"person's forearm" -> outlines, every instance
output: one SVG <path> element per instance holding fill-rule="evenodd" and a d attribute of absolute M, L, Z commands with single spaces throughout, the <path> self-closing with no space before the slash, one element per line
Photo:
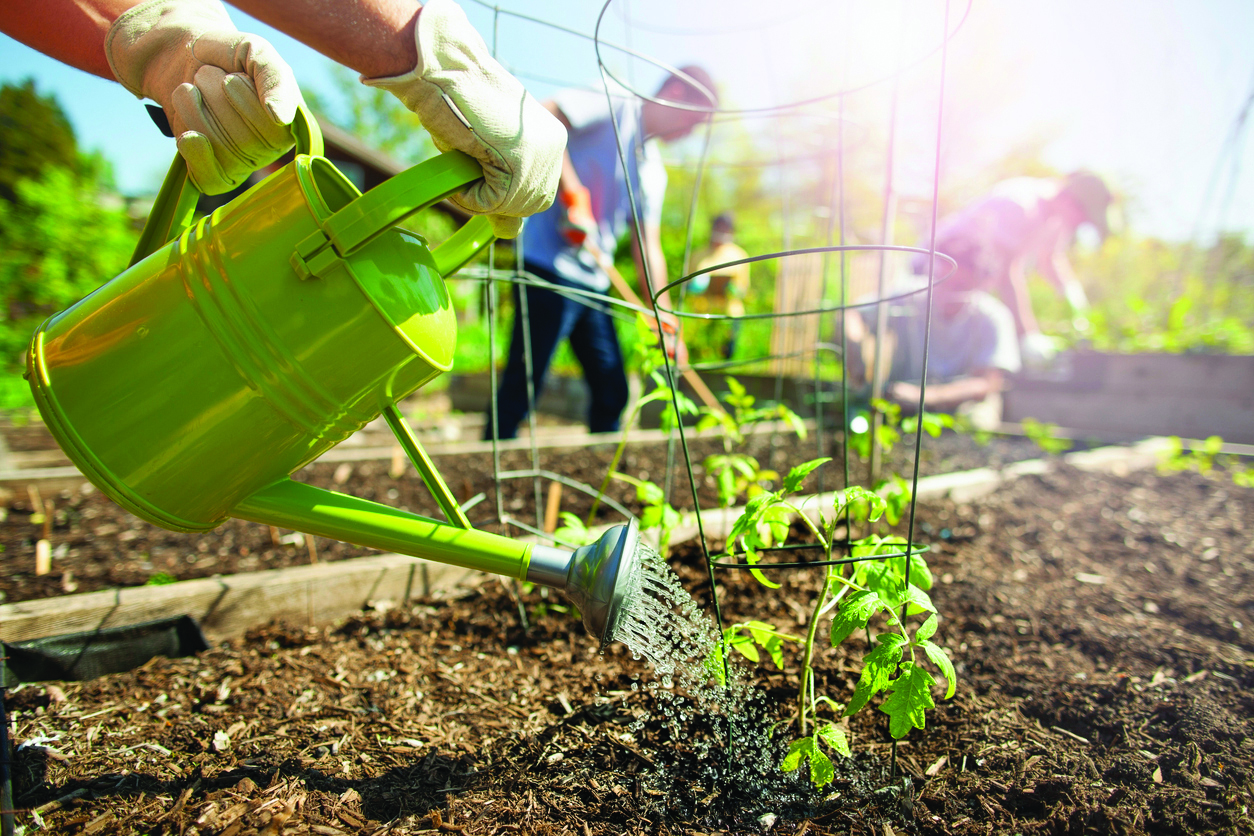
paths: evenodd
<path fill-rule="evenodd" d="M 1032 308 L 1030 296 L 1027 286 L 1026 265 L 1022 260 L 1017 260 L 1009 269 L 1007 286 L 1011 297 L 1008 301 L 1008 305 L 1015 317 L 1018 334 L 1037 333 L 1040 329 Z"/>
<path fill-rule="evenodd" d="M 563 154 L 562 168 L 559 183 L 559 192 L 574 192 L 584 188 L 583 184 L 574 167 L 568 148 Z M 553 99 L 543 102 L 543 107 L 556 117 L 569 134 L 571 128 L 570 122 Z"/>
<path fill-rule="evenodd" d="M 367 77 L 389 77 L 413 71 L 418 61 L 413 29 L 422 4 L 414 0 L 234 0 L 234 6 Z M 60 61 L 108 79 L 114 78 L 103 49 L 105 33 L 120 14 L 141 0 L 26 0 L 0 4 L 0 31 Z"/>
<path fill-rule="evenodd" d="M 233 0 L 232 4 L 256 18 L 286 33 L 335 61 L 351 68 L 368 78 L 396 76 L 412 71 L 417 63 L 414 28 L 422 4 L 416 0 Z"/>
<path fill-rule="evenodd" d="M 1002 388 L 1000 375 L 990 374 L 961 378 L 943 383 L 929 384 L 926 389 L 924 406 L 928 409 L 950 409 L 965 402 L 981 400 Z M 920 390 L 919 385 L 899 382 L 891 386 L 890 395 L 891 399 L 904 406 L 918 406 Z"/>
<path fill-rule="evenodd" d="M 0 4 L 0 31 L 45 54 L 71 66 L 110 80 L 115 79 L 103 47 L 106 32 L 120 14 L 137 4 L 140 0 L 24 0 Z"/>

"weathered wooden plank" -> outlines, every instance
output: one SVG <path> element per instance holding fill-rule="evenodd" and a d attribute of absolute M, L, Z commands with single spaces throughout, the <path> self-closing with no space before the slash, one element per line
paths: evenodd
<path fill-rule="evenodd" d="M 1111 430 L 1148 435 L 1175 435 L 1191 438 L 1203 438 L 1217 434 L 1228 441 L 1244 444 L 1254 443 L 1254 392 L 1231 392 L 1224 398 L 1180 395 L 1166 392 L 1109 392 L 1021 391 L 1005 393 L 1006 417 L 1015 420 L 1030 418 L 1067 427 L 1076 431 L 1100 432 Z"/>
<path fill-rule="evenodd" d="M 361 610 L 370 602 L 390 601 L 397 604 L 442 589 L 475 582 L 483 573 L 400 555 L 381 555 L 320 564 L 186 581 L 162 586 L 133 587 L 0 605 L 0 640 L 9 642 L 130 625 L 183 614 L 194 616 L 208 637 L 217 640 L 235 637 L 274 618 L 305 627 L 327 624 Z"/>
<path fill-rule="evenodd" d="M 1218 434 L 1227 441 L 1247 444 L 1254 443 L 1254 356 L 1145 354 L 1124 355 L 1091 352 L 1075 354 L 1069 374 L 1063 379 L 1047 379 L 1027 373 L 1017 378 L 1004 396 L 1004 418 L 1012 421 L 1033 418 L 1083 432 L 1124 432 L 1145 435 L 1175 435 L 1199 439 Z"/>

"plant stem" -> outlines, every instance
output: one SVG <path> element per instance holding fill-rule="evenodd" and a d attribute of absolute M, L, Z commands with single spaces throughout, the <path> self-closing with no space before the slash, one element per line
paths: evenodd
<path fill-rule="evenodd" d="M 797 710 L 798 726 L 802 737 L 806 736 L 806 721 L 807 691 L 812 688 L 812 670 L 811 665 L 817 628 L 828 595 L 829 577 L 833 567 L 826 568 L 821 589 L 816 599 L 816 603 L 810 618 L 806 637 Z M 824 541 L 824 560 L 830 560 L 832 543 Z"/>

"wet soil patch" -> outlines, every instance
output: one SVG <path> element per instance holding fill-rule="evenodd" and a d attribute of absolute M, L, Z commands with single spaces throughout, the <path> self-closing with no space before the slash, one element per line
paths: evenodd
<path fill-rule="evenodd" d="M 694 758 L 695 742 L 711 732 L 702 720 L 667 721 L 656 709 L 649 671 L 617 644 L 602 655 L 558 600 L 530 590 L 517 599 L 498 580 L 401 610 L 365 614 L 333 629 L 307 632 L 275 624 L 189 659 L 153 661 L 141 669 L 88 682 L 26 686 L 8 695 L 16 726 L 16 804 L 39 812 L 50 832 L 141 834 L 608 834 L 1156 834 L 1249 833 L 1254 776 L 1254 492 L 1213 475 L 1136 473 L 1122 479 L 1065 470 L 1015 481 L 978 503 L 922 502 L 918 516 L 931 527 L 932 596 L 944 617 L 936 639 L 953 654 L 960 690 L 899 746 L 893 775 L 884 714 L 867 709 L 847 721 L 855 757 L 836 761 L 836 780 L 821 794 L 778 772 L 732 784 L 719 758 Z M 741 572 L 718 575 L 726 619 L 758 618 L 795 633 L 819 579 L 807 572 L 790 572 L 772 592 Z M 819 655 L 818 688 L 840 702 L 850 698 L 864 647 L 856 639 Z M 753 671 L 777 717 L 785 717 L 795 693 L 798 655 L 789 648 L 782 672 L 768 662 Z M 687 547 L 672 555 L 672 565 L 703 605 L 711 593 L 699 553 Z"/>

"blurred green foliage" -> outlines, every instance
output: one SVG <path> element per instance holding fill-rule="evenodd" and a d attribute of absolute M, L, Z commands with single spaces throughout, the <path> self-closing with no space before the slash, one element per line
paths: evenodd
<path fill-rule="evenodd" d="M 74 303 L 125 268 L 139 235 L 114 187 L 110 170 L 101 157 L 79 152 L 65 115 L 52 96 L 39 96 L 30 82 L 0 87 L 0 154 L 5 158 L 4 181 L 0 188 L 0 299 L 4 316 L 0 328 L 0 408 L 26 407 L 33 401 L 22 376 L 24 355 L 32 332 L 46 317 Z"/>
<path fill-rule="evenodd" d="M 1127 233 L 1109 238 L 1099 249 L 1077 251 L 1073 261 L 1091 302 L 1088 329 L 1076 329 L 1065 306 L 1040 279 L 1032 283 L 1032 298 L 1045 330 L 1102 351 L 1129 353 L 1201 353 L 1254 354 L 1254 246 L 1236 234 L 1224 235 L 1210 245 L 1174 244 Z"/>
<path fill-rule="evenodd" d="M 309 89 L 302 89 L 302 94 L 311 110 L 345 130 L 369 146 L 407 165 L 413 165 L 435 155 L 438 151 L 416 115 L 407 109 L 396 97 L 384 90 L 365 86 L 359 82 L 357 74 L 342 66 L 333 65 L 330 73 L 334 92 L 328 95 Z"/>
<path fill-rule="evenodd" d="M 18 83 L 0 85 L 0 199 L 11 202 L 17 198 L 17 185 L 20 181 L 37 177 L 48 167 L 76 168 L 78 163 L 77 143 L 71 126 L 65 114 L 52 95 L 40 95 L 31 78 Z"/>

